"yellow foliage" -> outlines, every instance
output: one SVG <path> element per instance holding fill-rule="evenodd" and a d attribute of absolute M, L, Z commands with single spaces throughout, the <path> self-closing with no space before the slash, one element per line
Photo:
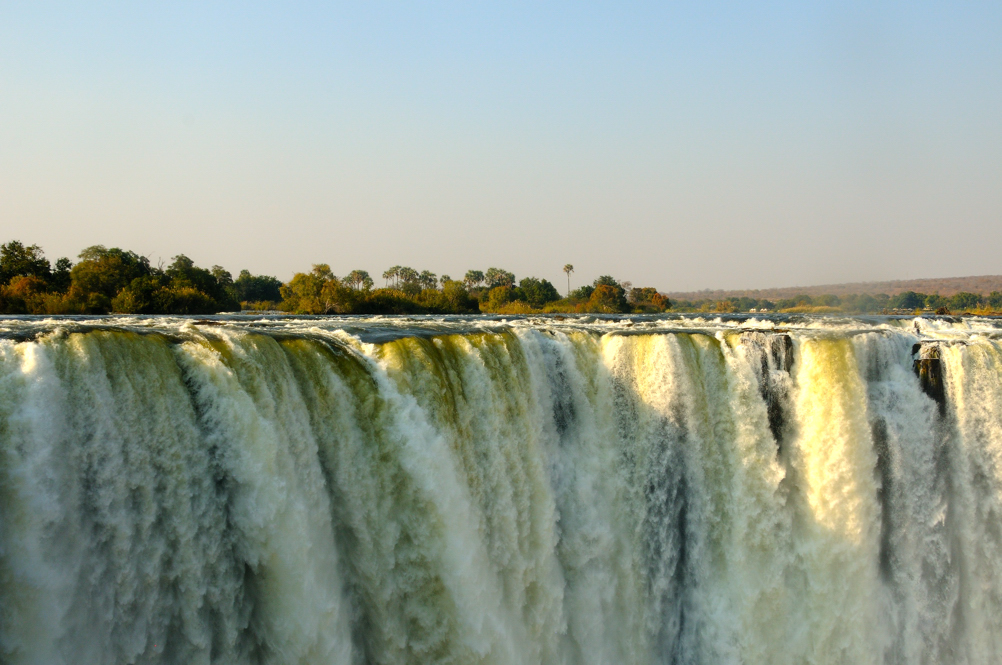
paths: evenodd
<path fill-rule="evenodd" d="M 511 315 L 540 313 L 542 310 L 535 309 L 523 301 L 513 301 L 502 305 L 493 311 L 493 313 Z"/>

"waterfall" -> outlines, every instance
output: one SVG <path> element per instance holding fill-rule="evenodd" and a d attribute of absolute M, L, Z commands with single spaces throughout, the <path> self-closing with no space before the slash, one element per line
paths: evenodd
<path fill-rule="evenodd" d="M 230 320 L 132 319 L 0 321 L 0 664 L 462 664 L 510 665 L 975 664 L 1002 662 L 1002 332 L 990 320 L 763 320 L 641 319 L 632 320 Z"/>

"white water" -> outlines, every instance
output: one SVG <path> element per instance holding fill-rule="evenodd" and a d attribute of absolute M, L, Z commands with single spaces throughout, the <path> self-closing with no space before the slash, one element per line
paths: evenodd
<path fill-rule="evenodd" d="M 207 325 L 168 319 L 4 322 L 0 342 L 0 663 L 49 665 L 133 663 L 333 664 L 382 663 L 608 664 L 995 663 L 1002 660 L 1002 343 L 992 322 L 769 320 L 514 321 L 282 320 Z M 941 406 L 925 392 L 913 367 L 915 343 L 939 352 L 946 396 Z"/>

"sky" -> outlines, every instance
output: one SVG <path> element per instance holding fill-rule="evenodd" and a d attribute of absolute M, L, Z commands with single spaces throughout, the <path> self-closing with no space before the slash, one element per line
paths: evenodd
<path fill-rule="evenodd" d="M 1002 3 L 929 2 L 503 2 L 19 2 L 0 0 L 0 239 L 38 243 L 52 261 L 95 244 L 131 249 L 159 263 L 183 252 L 198 264 L 287 278 L 324 262 L 338 275 L 362 268 L 377 276 L 393 264 L 454 276 L 492 266 L 566 285 L 562 265 L 573 263 L 572 287 L 604 274 L 666 291 L 764 287 L 1002 273 Z"/>

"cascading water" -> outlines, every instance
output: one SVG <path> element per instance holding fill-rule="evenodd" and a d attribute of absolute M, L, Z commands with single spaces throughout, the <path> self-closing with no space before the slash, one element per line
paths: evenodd
<path fill-rule="evenodd" d="M 0 663 L 54 665 L 141 663 L 226 664 L 484 663 L 497 664 L 977 664 L 1002 662 L 1002 332 L 992 322 L 640 319 L 630 321 L 338 320 L 235 320 L 123 319 L 0 321 Z"/>

